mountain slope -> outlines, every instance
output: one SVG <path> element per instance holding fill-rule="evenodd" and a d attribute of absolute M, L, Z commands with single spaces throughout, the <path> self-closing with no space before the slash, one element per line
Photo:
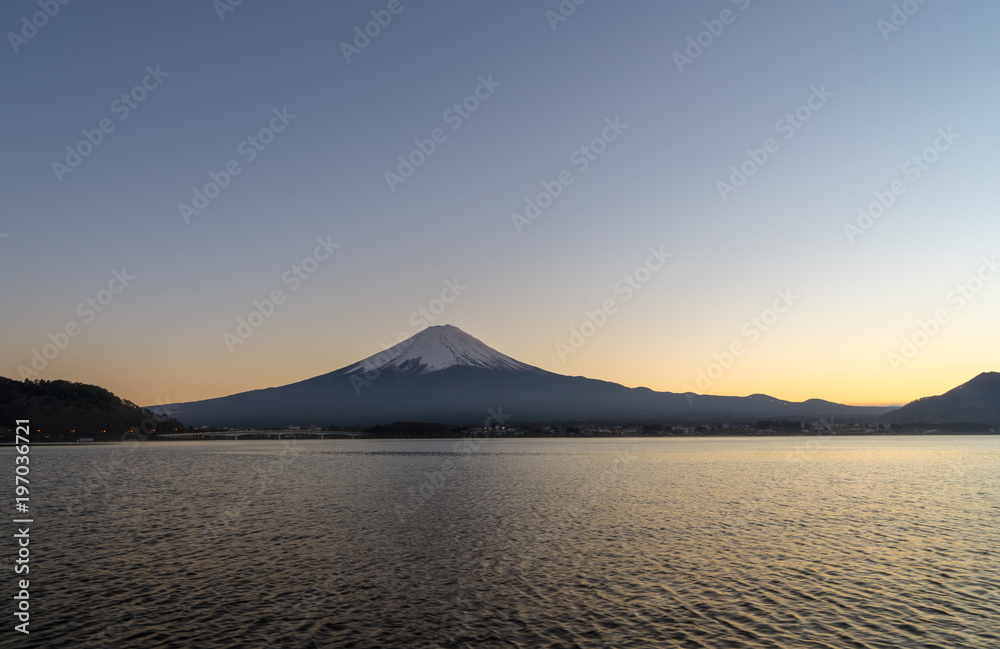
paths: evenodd
<path fill-rule="evenodd" d="M 421 373 L 437 371 L 454 366 L 464 366 L 498 370 L 518 370 L 541 371 L 537 368 L 517 361 L 491 348 L 453 325 L 442 325 L 428 328 L 379 354 L 368 357 L 347 371 L 400 370 L 415 370 Z"/>
<path fill-rule="evenodd" d="M 119 440 L 126 431 L 133 428 L 148 433 L 160 427 L 171 430 L 182 427 L 179 422 L 166 418 L 154 417 L 153 413 L 115 395 L 109 391 L 97 386 L 61 380 L 17 381 L 0 376 L 0 424 L 13 428 L 16 419 L 29 419 L 34 442 L 48 441 L 75 440 L 81 437 L 90 437 L 100 440 Z M 14 435 L 8 434 L 4 441 L 10 441 Z"/>
<path fill-rule="evenodd" d="M 1000 424 L 1000 372 L 984 372 L 971 380 L 941 395 L 921 398 L 883 416 L 883 420 L 890 423 L 924 423 L 937 424 L 965 422 L 992 425 Z"/>
<path fill-rule="evenodd" d="M 887 409 L 845 406 L 817 400 L 802 403 L 788 402 L 763 395 L 741 398 L 659 392 L 581 377 L 564 376 L 522 363 L 497 351 L 453 326 L 431 326 L 392 348 L 344 368 L 293 384 L 201 401 L 164 406 L 159 409 L 193 426 L 263 426 L 351 424 L 368 425 L 401 420 L 418 420 L 460 424 L 484 421 L 490 409 L 500 409 L 513 421 L 684 419 L 792 417 L 874 417 Z"/>

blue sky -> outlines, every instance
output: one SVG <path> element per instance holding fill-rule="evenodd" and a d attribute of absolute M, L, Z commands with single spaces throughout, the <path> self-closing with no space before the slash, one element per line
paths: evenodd
<path fill-rule="evenodd" d="M 0 11 L 4 44 L 0 248 L 4 312 L 0 375 L 95 382 L 141 404 L 202 398 L 297 380 L 342 367 L 418 330 L 449 280 L 466 287 L 432 322 L 454 324 L 511 356 L 549 370 L 672 391 L 691 390 L 702 371 L 713 375 L 700 392 L 891 404 L 942 391 L 1000 364 L 998 291 L 987 262 L 997 252 L 998 106 L 995 2 L 911 3 L 873 2 L 585 2 L 563 21 L 551 22 L 561 3 L 412 2 L 278 3 L 247 0 L 221 15 L 212 2 L 67 4 L 26 39 L 23 20 L 43 11 L 38 2 L 7 2 Z M 241 171 L 187 224 L 178 209 L 233 160 Z M 405 181 L 390 188 L 385 176 L 438 128 L 446 136 Z M 535 221 L 519 226 L 512 220 L 565 170 L 573 177 Z M 277 288 L 285 299 L 244 340 L 226 340 Z M 104 120 L 113 127 L 72 172 L 53 171 Z M 904 189 L 867 229 L 844 230 L 895 182 Z M 646 263 L 651 245 L 672 255 L 630 294 L 615 288 Z M 91 316 L 77 305 L 99 294 L 121 269 L 136 277 Z M 340 245 L 297 283 L 282 279 L 317 250 L 317 236 Z M 579 151 L 607 132 L 607 119 L 626 125 L 583 170 Z M 249 161 L 247 140 L 271 125 L 275 109 L 291 118 Z M 343 50 L 375 17 L 392 17 L 348 63 Z M 825 99 L 797 128 L 779 130 L 778 121 L 806 104 L 818 88 Z M 767 314 L 781 290 L 798 296 L 766 329 L 748 323 Z M 723 201 L 718 184 L 744 163 L 754 174 Z M 483 98 L 458 126 L 446 113 L 478 90 Z M 774 145 L 764 164 L 746 162 L 770 137 Z M 678 69 L 690 38 L 706 45 Z M 59 349 L 59 333 L 74 322 L 80 330 Z M 919 178 L 906 165 L 915 155 L 924 161 Z M 962 303 L 954 292 L 972 281 L 973 292 Z M 610 299 L 615 312 L 592 316 Z M 744 350 L 727 363 L 733 342 Z M 121 94 L 135 103 L 125 116 Z"/>

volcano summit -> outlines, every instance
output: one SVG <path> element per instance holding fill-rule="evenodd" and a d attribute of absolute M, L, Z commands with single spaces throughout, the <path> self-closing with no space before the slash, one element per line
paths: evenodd
<path fill-rule="evenodd" d="M 511 358 L 452 325 L 430 326 L 391 348 L 343 368 L 296 383 L 200 401 L 154 407 L 192 426 L 265 427 L 295 425 L 368 425 L 398 421 L 431 421 L 453 424 L 482 422 L 490 408 L 502 408 L 517 422 L 612 420 L 675 420 L 680 421 L 804 417 L 876 417 L 889 408 L 848 406 L 815 399 L 797 403 L 762 395 L 731 397 L 659 392 L 644 388 L 629 388 L 615 383 L 553 373 Z"/>

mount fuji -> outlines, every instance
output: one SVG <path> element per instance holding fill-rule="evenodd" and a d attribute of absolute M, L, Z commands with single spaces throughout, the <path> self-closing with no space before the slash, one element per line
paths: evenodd
<path fill-rule="evenodd" d="M 296 383 L 199 401 L 150 407 L 194 426 L 259 427 L 297 425 L 368 425 L 400 421 L 431 421 L 450 424 L 478 423 L 486 419 L 490 410 L 501 408 L 515 422 L 614 420 L 706 420 L 805 417 L 874 417 L 885 413 L 889 408 L 848 406 L 815 399 L 797 403 L 762 395 L 731 397 L 658 392 L 645 388 L 629 388 L 616 383 L 557 374 L 524 363 L 499 352 L 452 325 L 430 326 L 391 348 L 346 367 Z"/>
<path fill-rule="evenodd" d="M 522 363 L 495 350 L 456 327 L 449 325 L 442 325 L 427 328 L 384 352 L 372 356 L 349 368 L 347 372 L 393 370 L 423 374 L 459 366 L 493 370 L 530 371 L 543 371 L 538 368 Z"/>

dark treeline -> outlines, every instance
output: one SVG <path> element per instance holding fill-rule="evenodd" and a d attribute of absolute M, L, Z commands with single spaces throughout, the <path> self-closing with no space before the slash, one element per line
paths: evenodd
<path fill-rule="evenodd" d="M 329 426 L 324 430 L 333 431 L 352 431 L 363 432 L 373 437 L 398 438 L 464 437 L 472 435 L 479 436 L 506 436 L 510 433 L 501 426 L 492 423 L 485 431 L 481 425 L 469 424 L 462 426 L 452 426 L 434 422 L 400 421 L 373 426 L 364 427 L 335 424 Z M 618 434 L 610 431 L 598 432 L 591 426 L 586 426 L 575 423 L 537 423 L 533 424 L 521 424 L 516 432 L 519 437 L 588 436 L 613 436 Z M 630 434 L 644 436 L 666 436 L 680 434 L 680 430 L 665 424 L 652 423 L 643 425 Z M 609 424 L 605 427 L 615 427 Z"/>
<path fill-rule="evenodd" d="M 133 430 L 149 434 L 159 431 L 185 430 L 185 426 L 176 420 L 159 416 L 98 386 L 60 380 L 33 380 L 17 381 L 0 376 L 0 441 L 13 441 L 15 420 L 30 420 L 31 442 L 54 441 L 74 441 L 80 438 L 93 438 L 97 440 L 120 440 L 127 431 Z"/>
<path fill-rule="evenodd" d="M 758 430 L 788 431 L 795 432 L 806 430 L 807 431 L 812 429 L 811 424 L 804 424 L 800 421 L 788 420 L 787 419 L 773 420 L 766 419 L 757 421 L 755 427 Z"/>
<path fill-rule="evenodd" d="M 373 437 L 391 437 L 395 438 L 404 437 L 463 437 L 469 427 L 453 427 L 433 422 L 413 422 L 401 421 L 364 428 L 362 431 Z M 345 428 L 332 426 L 327 430 L 345 430 Z"/>
<path fill-rule="evenodd" d="M 925 423 L 890 424 L 889 430 L 894 433 L 938 431 L 952 433 L 982 433 L 993 432 L 994 428 L 987 424 L 968 422 L 956 422 L 954 423 L 935 424 Z"/>

